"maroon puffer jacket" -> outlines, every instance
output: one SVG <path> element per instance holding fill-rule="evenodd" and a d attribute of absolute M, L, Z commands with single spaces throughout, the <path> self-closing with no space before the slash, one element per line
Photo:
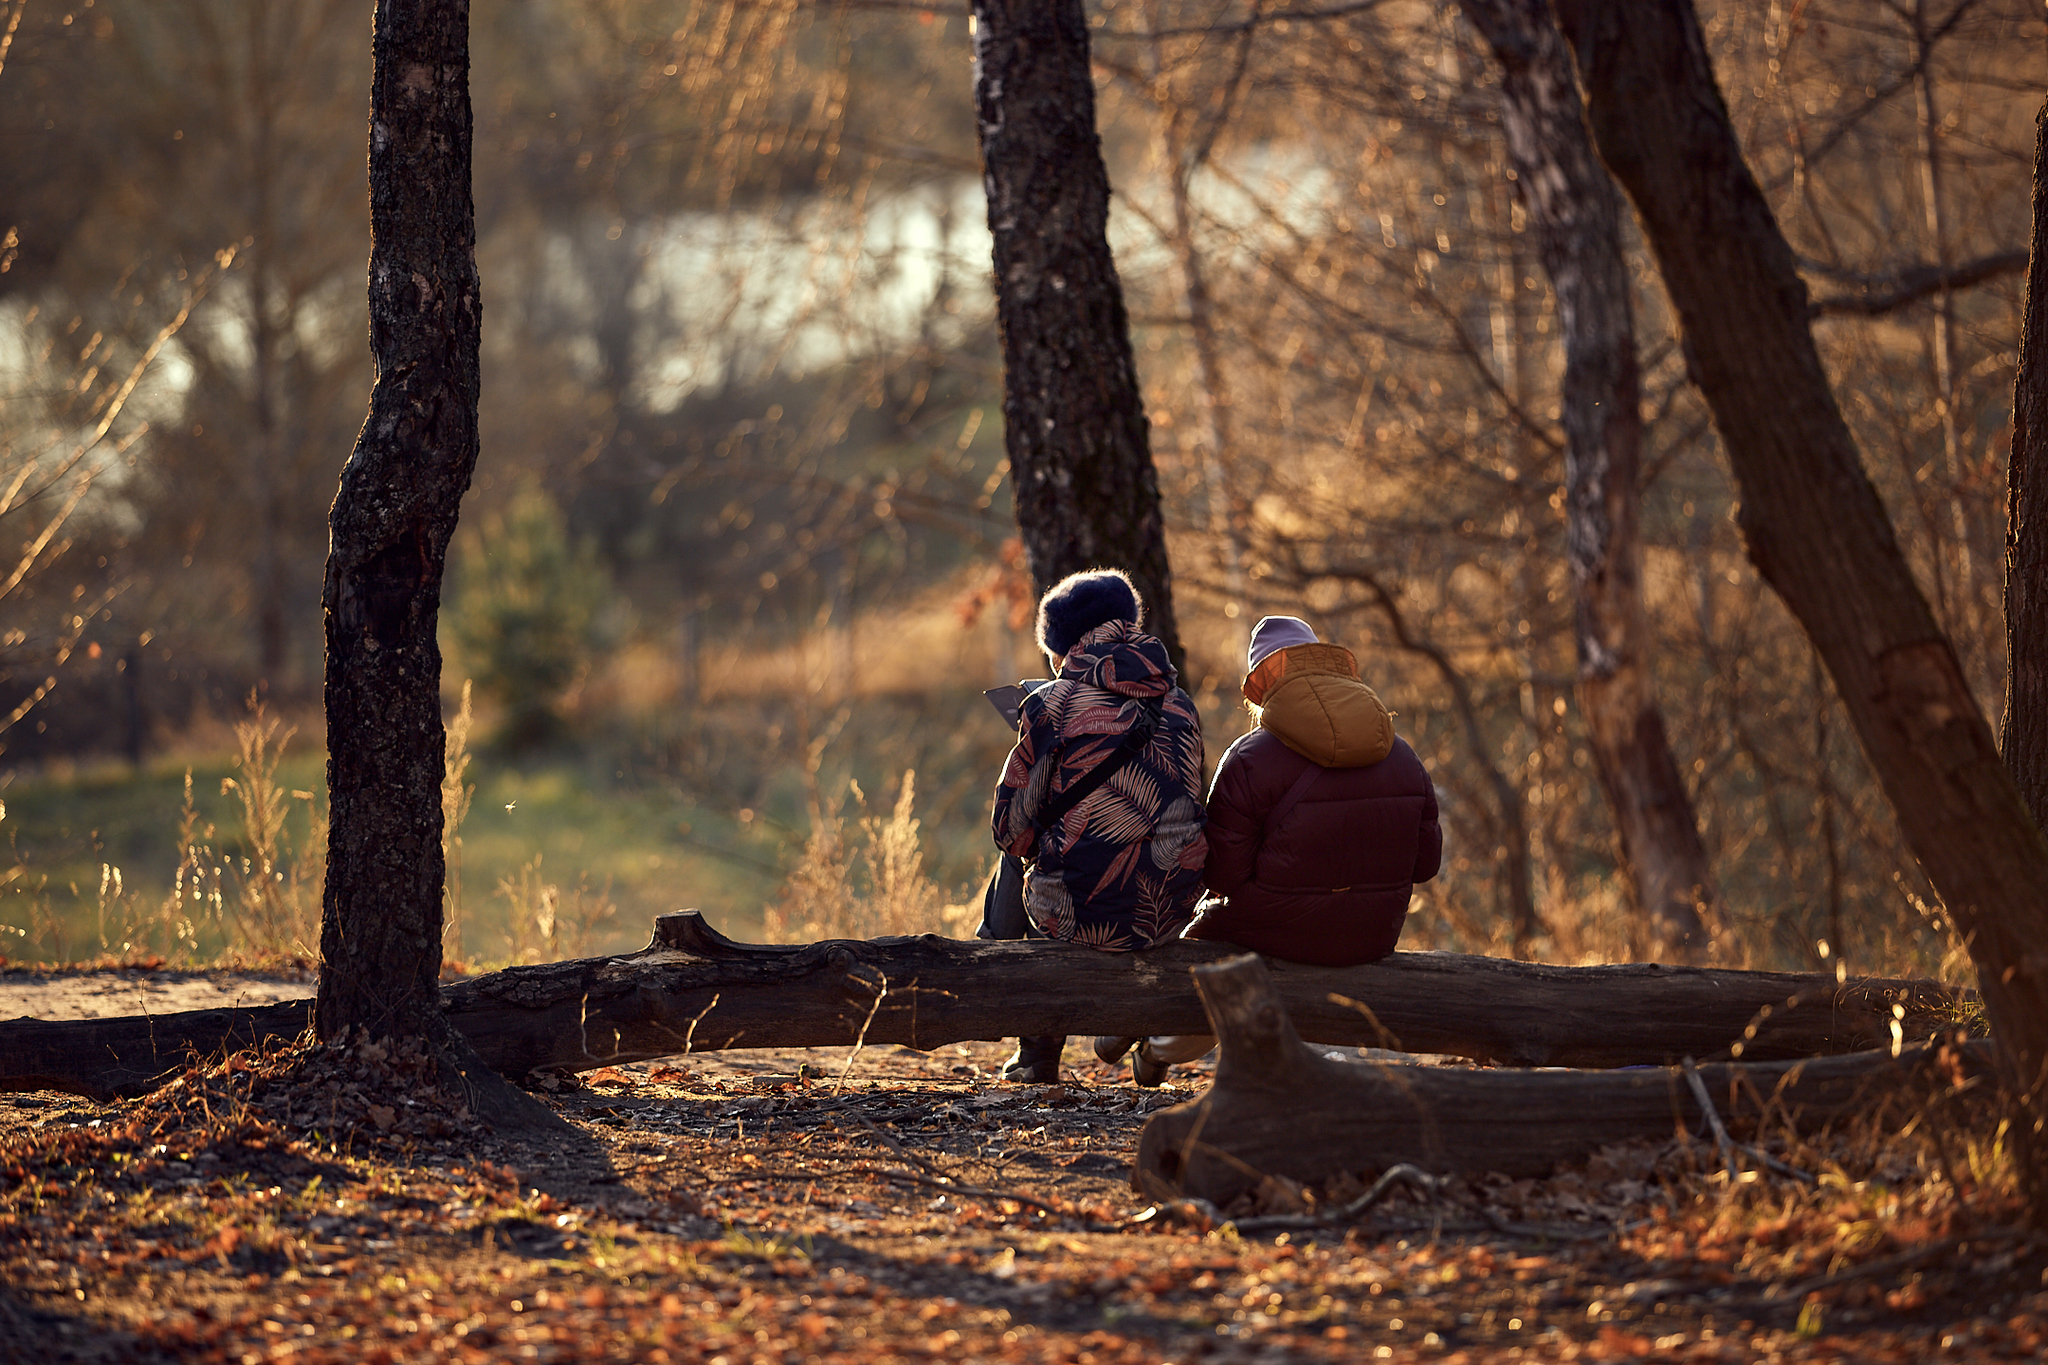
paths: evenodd
<path fill-rule="evenodd" d="M 1219 765 L 1208 804 L 1206 882 L 1212 893 L 1186 937 L 1226 941 L 1280 959 L 1315 965 L 1345 966 L 1378 960 L 1395 950 L 1415 883 L 1431 879 L 1439 869 L 1443 840 L 1434 788 L 1424 767 L 1408 743 L 1383 731 L 1391 746 L 1374 744 L 1366 751 L 1386 756 L 1363 766 L 1325 766 L 1300 753 L 1270 728 L 1277 717 L 1269 705 L 1263 724 L 1232 746 Z M 1269 829 L 1269 819 L 1300 777 L 1311 769 L 1319 770 L 1306 789 Z M 1325 689 L 1339 680 L 1324 674 L 1316 683 Z M 1313 714 L 1325 720 L 1333 708 L 1318 705 Z M 1371 695 L 1355 678 L 1343 680 Z"/>

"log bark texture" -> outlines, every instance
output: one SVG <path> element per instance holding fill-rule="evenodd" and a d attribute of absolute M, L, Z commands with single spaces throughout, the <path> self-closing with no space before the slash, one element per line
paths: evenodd
<path fill-rule="evenodd" d="M 2008 642 L 2008 685 L 2001 744 L 2004 760 L 2037 823 L 2048 815 L 2048 103 L 2037 116 L 2037 144 L 2032 199 L 2032 230 L 2009 450 L 2005 604 Z"/>
<path fill-rule="evenodd" d="M 1542 260 L 1556 295 L 1565 345 L 1561 408 L 1566 440 L 1567 561 L 1575 591 L 1576 695 L 1615 826 L 1639 921 L 1636 948 L 1663 960 L 1698 964 L 1707 960 L 1711 939 L 1705 910 L 1716 896 L 1691 797 L 1672 754 L 1648 661 L 1652 644 L 1642 580 L 1640 471 L 1643 431 L 1630 276 L 1621 238 L 1622 197 L 1597 156 L 1583 120 L 1572 57 L 1545 0 L 1461 0 L 1461 8 L 1501 63 L 1502 120 L 1519 198 L 1529 213 Z"/>
<path fill-rule="evenodd" d="M 638 954 L 509 969 L 442 988 L 447 1018 L 493 1070 L 512 1077 L 737 1047 L 850 1047 L 857 1041 L 931 1048 L 952 1042 L 1017 1036 L 1209 1032 L 1207 1016 L 1188 969 L 1237 955 L 1229 945 L 1182 942 L 1145 953 L 1113 954 L 1061 943 L 955 941 L 926 936 L 795 945 L 747 945 L 724 939 L 692 911 L 658 917 L 653 942 Z M 1458 954 L 1399 953 L 1378 963 L 1339 970 L 1271 962 L 1269 976 L 1303 1035 L 1327 1044 L 1381 1046 L 1514 1065 L 1618 1067 L 1697 1057 L 1798 1058 L 1889 1044 L 1894 1021 L 1909 1040 L 1952 1026 L 1963 1003 L 1939 983 L 1658 966 L 1553 967 Z M 100 1096 L 137 1092 L 188 1056 L 304 1028 L 303 1005 L 289 1003 L 260 1009 L 64 1022 L 0 1022 L 0 1090 L 50 1088 Z"/>
<path fill-rule="evenodd" d="M 1126 570 L 1144 599 L 1147 631 L 1164 641 L 1176 669 L 1186 670 L 1174 610 L 1158 483 L 1119 279 L 1106 236 L 1110 187 L 1097 132 L 1087 13 L 1082 0 L 974 0 L 975 93 L 1004 365 L 1005 450 L 1010 462 L 1017 520 L 1036 591 L 1041 594 L 1069 573 L 1103 566 Z"/>
<path fill-rule="evenodd" d="M 1710 407 L 1741 494 L 1740 523 L 1752 561 L 1797 617 L 1822 659 L 1910 846 L 1971 953 L 1993 1034 L 2011 1065 L 2009 1081 L 2032 1109 L 2020 1135 L 2032 1143 L 2048 1114 L 2048 899 L 2048 845 L 2006 768 L 1955 654 L 1914 578 L 1835 398 L 1814 344 L 1808 293 L 1789 245 L 1744 157 L 1707 54 L 1697 15 L 1685 0 L 1557 0 L 1556 13 L 1575 54 L 1596 147 L 1634 202 L 1680 322 L 1691 372 Z M 2035 1216 L 2048 1222 L 2048 1140 L 2022 1163 Z"/>
<path fill-rule="evenodd" d="M 1680 1067 L 1604 1072 L 1482 1070 L 1334 1060 L 1302 1041 L 1271 974 L 1257 957 L 1246 956 L 1193 969 L 1220 1046 L 1214 1085 L 1197 1100 L 1154 1114 L 1141 1133 L 1132 1184 L 1152 1198 L 1195 1195 L 1223 1207 L 1270 1175 L 1306 1182 L 1409 1163 L 1434 1171 L 1538 1175 L 1614 1142 L 1661 1138 L 1700 1126 L 1703 1116 Z M 1887 1095 L 1918 1094 L 1945 1081 L 1928 1049 L 1916 1046 L 1895 1059 L 1889 1050 L 1793 1062 L 1704 1064 L 1697 1068 L 1719 1115 L 1732 1124 L 1770 1114 L 1805 1129 L 1876 1110 Z"/>

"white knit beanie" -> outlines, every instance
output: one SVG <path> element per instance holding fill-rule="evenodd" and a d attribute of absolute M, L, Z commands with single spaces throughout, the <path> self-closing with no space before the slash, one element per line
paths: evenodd
<path fill-rule="evenodd" d="M 1257 623 L 1251 634 L 1248 652 L 1248 670 L 1256 669 L 1261 662 L 1276 651 L 1297 645 L 1319 643 L 1314 630 L 1303 620 L 1290 616 L 1266 616 Z"/>

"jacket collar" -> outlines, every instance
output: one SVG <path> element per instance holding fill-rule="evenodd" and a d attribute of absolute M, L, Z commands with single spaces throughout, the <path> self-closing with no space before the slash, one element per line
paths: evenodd
<path fill-rule="evenodd" d="M 1241 690 L 1246 699 L 1254 705 L 1262 705 L 1266 697 L 1287 677 L 1317 674 L 1327 674 L 1355 678 L 1359 676 L 1357 662 L 1351 651 L 1339 645 L 1320 643 L 1292 646 L 1272 653 L 1245 677 Z"/>

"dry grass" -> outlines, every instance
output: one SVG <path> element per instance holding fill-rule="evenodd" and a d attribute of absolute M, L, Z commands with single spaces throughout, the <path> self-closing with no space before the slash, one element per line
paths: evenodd
<path fill-rule="evenodd" d="M 618 910 L 606 886 L 593 889 L 584 878 L 566 893 L 542 874 L 543 855 L 537 854 L 513 876 L 499 879 L 496 894 L 507 903 L 508 912 L 501 935 L 506 960 L 515 965 L 589 956 L 617 918 Z"/>
<path fill-rule="evenodd" d="M 223 791 L 239 798 L 244 856 L 225 860 L 234 895 L 222 899 L 233 923 L 234 939 L 260 958 L 309 959 L 317 957 L 327 838 L 327 819 L 318 797 L 311 791 L 285 790 L 276 781 L 276 770 L 295 728 L 282 723 L 252 697 L 250 717 L 236 726 L 238 777 L 223 780 Z M 306 813 L 305 832 L 295 840 L 286 836 L 293 812 L 301 806 Z"/>
<path fill-rule="evenodd" d="M 35 873 L 17 853 L 0 881 L 23 893 L 15 906 L 31 921 L 27 927 L 8 926 L 16 936 L 33 942 L 55 961 L 160 961 L 250 966 L 306 964 L 317 957 L 328 821 L 320 794 L 283 785 L 277 772 L 295 730 L 252 700 L 250 715 L 234 727 L 236 775 L 222 780 L 221 792 L 235 799 L 232 839 L 199 812 L 190 769 L 186 772 L 176 845 L 179 857 L 167 891 L 153 898 L 130 888 L 119 864 L 101 861 L 89 937 L 80 936 L 78 921 L 58 915 L 47 877 Z"/>
<path fill-rule="evenodd" d="M 474 796 L 475 786 L 464 781 L 470 758 L 468 740 L 473 721 L 471 680 L 464 679 L 457 713 L 447 726 L 441 792 L 443 818 L 444 892 L 443 956 L 458 961 L 463 957 L 462 851 L 461 828 Z"/>
<path fill-rule="evenodd" d="M 949 902 L 945 891 L 927 875 L 915 806 L 915 771 L 906 769 L 895 802 L 886 814 L 870 811 L 865 792 L 854 782 L 847 791 L 856 811 L 850 835 L 847 820 L 835 807 L 818 806 L 804 851 L 784 885 L 780 898 L 763 912 L 768 941 L 797 942 L 939 932 L 959 937 L 969 936 L 979 915 L 979 905 Z"/>

